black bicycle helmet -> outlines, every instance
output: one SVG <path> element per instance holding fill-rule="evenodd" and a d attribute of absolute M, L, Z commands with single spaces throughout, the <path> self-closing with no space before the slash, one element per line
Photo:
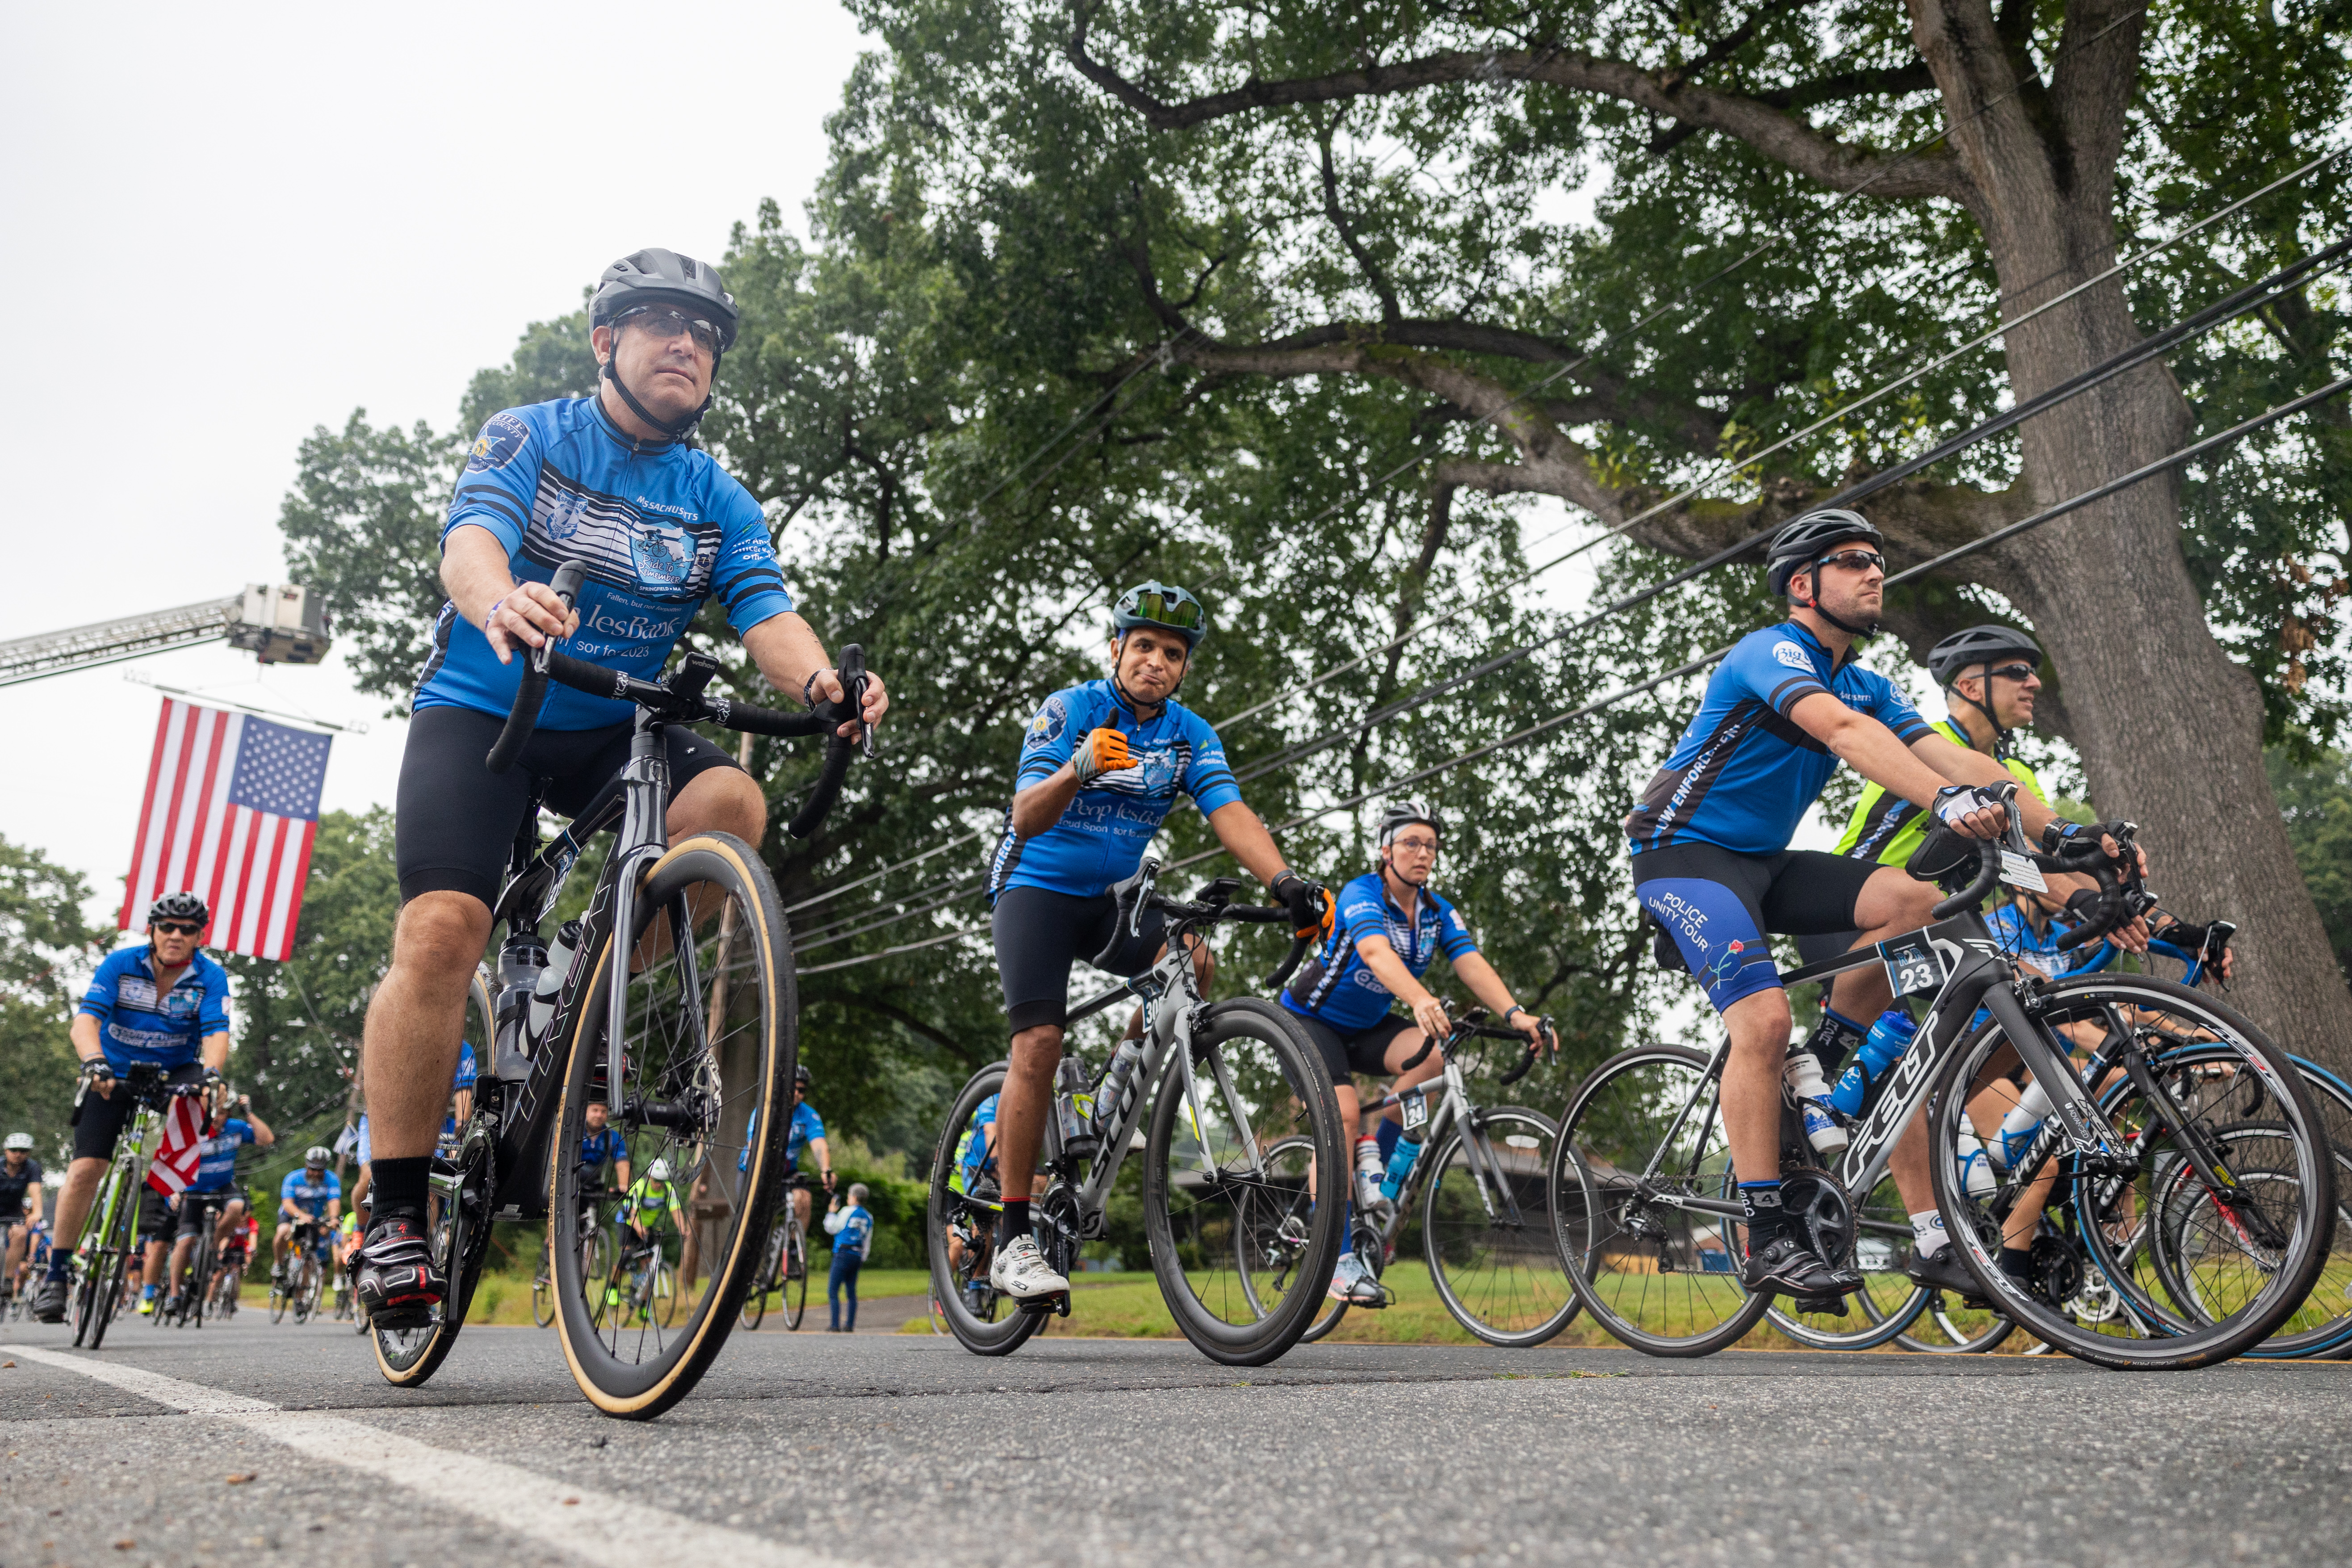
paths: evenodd
<path fill-rule="evenodd" d="M 1444 821 L 1433 808 L 1423 803 L 1402 799 L 1389 806 L 1384 812 L 1380 824 L 1377 841 L 1380 847 L 1386 848 L 1393 840 L 1395 834 L 1407 825 L 1417 823 L 1430 826 L 1442 843 L 1445 833 Z"/>
<path fill-rule="evenodd" d="M 2021 657 L 2039 669 L 2043 654 L 2029 636 L 2014 628 L 1992 623 L 1958 631 L 1932 647 L 1927 659 L 1931 673 L 1950 699 L 1976 709 L 1992 727 L 1994 757 L 2007 762 L 2011 731 L 2001 724 L 1993 709 L 1989 680 L 1981 700 L 1970 698 L 1957 689 L 1957 681 L 1971 672 L 1989 676 L 1992 665 Z"/>
<path fill-rule="evenodd" d="M 711 368 L 714 387 L 719 361 L 736 340 L 740 318 L 733 297 L 725 289 L 716 268 L 665 248 L 650 247 L 616 260 L 604 271 L 591 303 L 592 327 L 611 326 L 630 310 L 656 304 L 670 304 L 709 321 L 719 330 L 719 342 Z M 617 377 L 615 353 L 608 355 L 601 372 L 640 420 L 678 440 L 693 430 L 710 405 L 710 398 L 683 420 L 667 421 L 655 416 Z"/>
<path fill-rule="evenodd" d="M 803 1064 L 796 1063 L 793 1076 L 796 1086 L 804 1089 L 812 1080 L 810 1069 Z"/>
<path fill-rule="evenodd" d="M 199 925 L 209 925 L 211 917 L 206 902 L 193 891 L 184 890 L 165 894 L 153 901 L 147 911 L 146 923 L 152 925 L 161 920 L 195 921 Z"/>
<path fill-rule="evenodd" d="M 1874 547 L 1884 547 L 1882 531 L 1859 514 L 1843 509 L 1828 509 L 1805 514 L 1788 523 L 1775 535 L 1769 547 L 1766 560 L 1769 589 L 1774 595 L 1786 597 L 1792 576 L 1807 569 L 1842 544 L 1863 540 Z"/>
<path fill-rule="evenodd" d="M 1983 667 L 2018 656 L 2038 668 L 2044 658 L 2037 644 L 2025 633 L 2006 626 L 1990 624 L 1965 629 L 1943 639 L 1930 650 L 1926 663 L 1940 687 L 1950 687 L 1955 680 Z"/>

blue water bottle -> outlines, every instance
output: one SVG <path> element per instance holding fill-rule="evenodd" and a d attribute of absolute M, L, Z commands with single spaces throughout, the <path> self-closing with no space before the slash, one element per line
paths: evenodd
<path fill-rule="evenodd" d="M 1831 1091 L 1832 1104 L 1847 1116 L 1859 1115 L 1872 1086 L 1906 1053 L 1917 1028 L 1906 1012 L 1888 1010 L 1874 1022 L 1853 1061 L 1850 1063 Z"/>
<path fill-rule="evenodd" d="M 1422 1151 L 1423 1143 L 1418 1137 L 1408 1134 L 1398 1142 L 1388 1162 L 1379 1190 L 1382 1196 L 1391 1202 L 1396 1200 Z"/>

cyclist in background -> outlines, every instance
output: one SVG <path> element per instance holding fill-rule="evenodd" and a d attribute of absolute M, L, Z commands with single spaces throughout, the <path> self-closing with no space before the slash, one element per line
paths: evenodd
<path fill-rule="evenodd" d="M 205 900 L 184 890 L 157 899 L 147 910 L 148 945 L 119 950 L 100 963 L 69 1028 L 85 1087 L 73 1132 L 73 1156 L 58 1197 L 50 1259 L 31 1307 L 36 1320 L 55 1324 L 65 1318 L 68 1268 L 102 1173 L 110 1160 L 121 1129 L 136 1109 L 129 1093 L 118 1093 L 117 1076 L 138 1065 L 162 1068 L 173 1084 L 217 1079 L 229 1054 L 227 974 L 199 945 L 211 916 Z"/>
<path fill-rule="evenodd" d="M 235 1103 L 241 1115 L 228 1116 L 229 1096 L 226 1084 L 207 1092 L 208 1131 L 198 1145 L 199 1162 L 195 1176 L 180 1198 L 179 1222 L 168 1272 L 169 1296 L 166 1310 L 176 1314 L 185 1304 L 185 1292 L 205 1290 L 209 1280 L 186 1280 L 189 1261 L 204 1226 L 213 1225 L 218 1247 L 225 1252 L 228 1237 L 246 1222 L 246 1199 L 235 1180 L 238 1151 L 248 1144 L 265 1151 L 274 1144 L 274 1132 L 250 1107 L 249 1096 L 238 1095 Z"/>
<path fill-rule="evenodd" d="M 1720 1094 L 1748 1237 L 1742 1280 L 1750 1291 L 1820 1300 L 1859 1289 L 1860 1276 L 1823 1261 L 1781 1208 L 1779 1172 L 1782 1078 L 1791 1015 L 1766 933 L 1804 935 L 1857 930 L 1870 942 L 1926 924 L 1937 890 L 1896 868 L 1829 853 L 1790 850 L 1790 837 L 1840 759 L 1968 838 L 1998 837 L 2006 812 L 1988 789 L 2011 778 L 1998 763 L 1933 731 L 1888 680 L 1856 663 L 1855 641 L 1875 630 L 1883 605 L 1885 566 L 1879 531 L 1856 512 L 1831 510 L 1805 514 L 1780 530 L 1767 551 L 1767 584 L 1792 605 L 1787 621 L 1745 637 L 1711 675 L 1700 710 L 1626 820 L 1637 898 L 1662 929 L 1659 959 L 1697 977 L 1732 1039 Z M 1923 1250 L 1943 1235 L 1929 1178 L 1927 1144 L 1916 1121 L 1891 1151 L 1890 1164 Z M 1875 968 L 1844 976 L 1838 997 L 1851 1016 L 1874 1016 L 1893 1000 L 1883 973 Z M 2029 832 L 2056 820 L 2046 804 L 2024 795 L 2015 803 Z"/>
<path fill-rule="evenodd" d="M 602 1188 L 612 1191 L 626 1191 L 632 1180 L 628 1147 L 621 1131 L 608 1125 L 609 1110 L 603 1101 L 591 1101 L 583 1107 L 584 1134 L 575 1157 L 583 1188 Z M 609 1184 L 603 1181 L 604 1168 L 609 1163 L 614 1167 L 614 1180 Z"/>
<path fill-rule="evenodd" d="M 1383 1203 L 1377 1189 L 1381 1164 L 1378 1137 L 1360 1128 L 1360 1104 L 1352 1074 L 1399 1074 L 1392 1087 L 1401 1091 L 1442 1074 L 1444 1059 L 1433 1050 L 1410 1070 L 1403 1066 L 1432 1039 L 1444 1039 L 1453 1029 L 1444 1004 L 1421 980 L 1441 951 L 1464 984 L 1507 1025 L 1526 1035 L 1531 1047 L 1551 1042 L 1541 1018 L 1521 1007 L 1477 948 L 1459 912 L 1429 885 L 1444 837 L 1442 818 L 1425 804 L 1398 802 L 1385 812 L 1377 833 L 1376 869 L 1346 884 L 1339 893 L 1335 929 L 1319 953 L 1306 962 L 1278 1000 L 1312 1038 L 1333 1081 L 1343 1126 L 1357 1130 L 1355 1205 L 1367 1207 Z M 1351 1250 L 1341 1256 L 1328 1291 L 1333 1299 L 1375 1307 L 1385 1303 L 1374 1262 Z M 1390 1009 L 1399 1000 L 1409 1009 L 1402 1016 Z"/>
<path fill-rule="evenodd" d="M 791 1199 L 804 1234 L 808 1233 L 814 1200 L 808 1188 L 796 1180 L 803 1150 L 814 1153 L 823 1185 L 830 1195 L 836 1182 L 822 1119 L 805 1100 L 812 1076 L 806 1065 L 796 1063 L 793 1094 L 793 1110 L 787 1134 L 784 1169 Z M 800 1260 L 794 1258 L 791 1267 L 802 1267 Z"/>
<path fill-rule="evenodd" d="M 996 1149 L 999 1095 L 991 1094 L 979 1104 L 959 1139 L 948 1184 L 951 1191 L 970 1196 L 976 1205 L 994 1210 L 1002 1206 Z M 950 1271 L 959 1274 L 964 1269 L 967 1248 L 964 1234 L 956 1223 L 949 1224 L 945 1237 Z M 965 1287 L 976 1312 L 987 1288 L 984 1279 L 974 1279 Z M 971 1245 L 985 1252 L 992 1244 L 992 1236 L 973 1236 Z"/>
<path fill-rule="evenodd" d="M 315 1145 L 307 1150 L 302 1168 L 289 1172 L 280 1186 L 278 1225 L 273 1238 L 273 1279 L 283 1284 L 289 1279 L 288 1253 L 298 1226 L 310 1226 L 313 1245 L 340 1218 L 342 1207 L 340 1178 L 326 1168 L 332 1155 L 326 1147 Z"/>
<path fill-rule="evenodd" d="M 1018 763 L 1015 793 L 988 871 L 992 927 L 1013 1045 L 997 1121 L 1003 1202 L 990 1284 L 1017 1301 L 1064 1294 L 1069 1283 L 1050 1268 L 1031 1231 L 1031 1184 L 1066 1021 L 1068 975 L 1074 961 L 1129 978 L 1156 963 L 1166 946 L 1160 911 L 1142 911 L 1139 935 L 1120 930 L 1116 885 L 1137 876 L 1146 849 L 1181 792 L 1196 802 L 1222 845 L 1287 909 L 1299 936 L 1329 931 L 1330 904 L 1324 888 L 1290 869 L 1264 825 L 1244 802 L 1213 728 L 1173 700 L 1208 627 L 1202 604 L 1184 589 L 1151 582 L 1129 589 L 1115 605 L 1108 675 L 1048 697 L 1030 724 Z M 1193 956 L 1204 988 L 1214 972 L 1211 951 L 1202 942 Z M 1140 1035 L 1140 1012 L 1130 1021 L 1129 1035 Z"/>
<path fill-rule="evenodd" d="M 640 1247 L 649 1245 L 654 1230 L 667 1217 L 674 1226 L 683 1223 L 677 1197 L 671 1185 L 672 1171 L 667 1158 L 657 1157 L 649 1163 L 646 1174 L 628 1185 L 617 1216 Z"/>
<path fill-rule="evenodd" d="M 44 1167 L 31 1156 L 34 1142 L 30 1132 L 19 1131 L 7 1134 L 0 1159 L 0 1305 L 4 1305 L 18 1288 L 28 1256 L 32 1226 L 43 1220 L 44 1194 L 41 1185 Z"/>
<path fill-rule="evenodd" d="M 554 685 L 515 769 L 493 777 L 482 766 L 511 709 L 524 667 L 513 658 L 561 638 L 579 656 L 647 679 L 657 677 L 678 637 L 713 597 L 762 676 L 778 690 L 811 705 L 845 694 L 819 638 L 795 613 L 760 502 L 687 438 L 708 407 L 720 357 L 736 339 L 738 309 L 713 268 L 665 249 L 645 248 L 606 268 L 590 306 L 592 348 L 603 370 L 595 395 L 499 411 L 485 424 L 457 479 L 441 538 L 441 579 L 447 592 L 414 698 L 398 783 L 395 857 L 402 903 L 390 967 L 370 1006 L 364 1038 L 373 1134 L 373 1212 L 355 1275 L 358 1292 L 377 1326 L 399 1331 L 425 1324 L 447 1287 L 433 1263 L 426 1228 L 429 1173 L 473 973 L 489 937 L 492 905 L 516 831 L 536 798 L 563 816 L 578 812 L 626 764 L 635 707 Z M 767 823 L 764 793 L 727 752 L 684 725 L 663 730 L 673 795 L 666 826 L 672 843 L 708 828 L 760 844 Z M 558 564 L 574 558 L 591 567 L 575 608 L 567 610 L 550 585 Z M 861 721 L 877 724 L 888 708 L 882 680 L 869 676 Z"/>

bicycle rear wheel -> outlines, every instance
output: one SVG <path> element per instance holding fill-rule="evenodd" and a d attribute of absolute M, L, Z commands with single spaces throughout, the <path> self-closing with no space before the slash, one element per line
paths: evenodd
<path fill-rule="evenodd" d="M 951 1184 L 962 1177 L 958 1151 L 982 1102 L 999 1094 L 1007 1074 L 1007 1063 L 998 1062 L 980 1069 L 961 1089 L 945 1123 L 931 1163 L 926 1213 L 927 1243 L 937 1316 L 965 1349 L 979 1355 L 1004 1355 L 1017 1349 L 1042 1325 L 1044 1316 L 999 1295 L 988 1283 L 988 1264 L 993 1251 L 1000 1205 Z"/>
<path fill-rule="evenodd" d="M 437 1193 L 428 1242 L 436 1267 L 448 1282 L 449 1295 L 426 1325 L 411 1329 L 387 1329 L 362 1319 L 382 1377 L 397 1387 L 415 1388 L 427 1382 L 446 1359 L 462 1328 L 488 1250 L 493 1180 L 492 1126 L 487 1108 L 478 1102 L 474 1117 L 464 1131 L 454 1163 L 445 1171 L 436 1159 L 433 1184 Z M 492 1006 L 486 972 L 478 965 L 469 984 L 466 1037 L 476 1044 L 478 1062 L 491 1062 Z"/>
<path fill-rule="evenodd" d="M 2040 987 L 2041 1019 L 2054 1029 L 2090 1025 L 2145 1062 L 2149 1081 L 2118 1080 L 2101 1091 L 2111 1122 L 2138 1156 L 2137 1169 L 2126 1179 L 2069 1171 L 2062 1199 L 2095 1278 L 2119 1297 L 2119 1310 L 2091 1321 L 2009 1279 L 1999 1267 L 2000 1229 L 1990 1205 L 2032 1172 L 2011 1172 L 1988 1201 L 1969 1195 L 1957 1155 L 1964 1098 L 2006 1036 L 1997 1025 L 1987 1027 L 1944 1068 L 1932 1102 L 1931 1165 L 1948 1230 L 1990 1299 L 2035 1337 L 2078 1358 L 2117 1368 L 2195 1368 L 2230 1358 L 2259 1344 L 2301 1308 L 2326 1263 L 2336 1223 L 2333 1153 L 2294 1062 L 2233 1009 L 2196 991 L 2148 976 L 2090 975 Z M 2252 1142 L 2231 1131 L 2243 1127 L 2242 1099 L 2259 1093 L 2264 1131 Z M 2212 1152 L 2218 1189 L 2198 1175 L 2168 1182 L 2177 1165 L 2195 1163 Z M 2194 1274 L 2195 1289 L 2186 1291 L 2160 1266 L 2166 1247 Z M 2242 1159 L 2258 1179 L 2239 1181 L 2232 1165 Z"/>
<path fill-rule="evenodd" d="M 1248 1225 L 1237 1233 L 1251 1262 L 1242 1270 L 1244 1282 L 1270 1275 L 1281 1294 L 1300 1286 L 1312 1289 L 1328 1289 L 1328 1276 L 1318 1282 L 1300 1279 L 1309 1247 L 1316 1199 L 1314 1177 L 1314 1139 L 1301 1133 L 1269 1144 L 1264 1156 L 1270 1172 L 1276 1173 L 1293 1188 L 1287 1202 L 1265 1204 L 1252 1209 Z M 1300 1343 L 1313 1343 L 1328 1336 L 1346 1316 L 1349 1303 L 1327 1298 L 1322 1307 L 1298 1339 Z"/>
<path fill-rule="evenodd" d="M 1702 1356 L 1739 1341 L 1764 1317 L 1769 1299 L 1749 1296 L 1738 1280 L 1738 1243 L 1729 1216 L 1685 1205 L 1694 1200 L 1721 1202 L 1735 1185 L 1717 1103 L 1719 1079 L 1707 1076 L 1708 1058 L 1694 1050 L 1661 1045 L 1634 1047 L 1603 1062 L 1577 1091 L 1554 1144 L 1547 1191 L 1561 1261 L 1587 1310 L 1615 1337 L 1645 1353 L 1669 1357 Z"/>
<path fill-rule="evenodd" d="M 765 1317 L 768 1296 L 774 1290 L 779 1276 L 785 1240 L 782 1225 L 779 1224 L 772 1229 L 767 1244 L 762 1249 L 761 1265 L 751 1287 L 747 1291 L 740 1315 L 741 1326 L 748 1331 L 756 1331 Z"/>
<path fill-rule="evenodd" d="M 567 1359 L 583 1391 L 606 1415 L 649 1420 L 686 1395 L 715 1359 L 735 1322 L 775 1215 L 796 1046 L 796 993 L 788 926 L 771 879 L 751 847 L 730 835 L 706 832 L 675 844 L 645 875 L 626 942 L 606 937 L 589 953 L 574 1005 L 564 1089 L 551 1149 L 551 1223 L 559 1330 Z M 604 1100 L 625 1138 L 631 1171 L 649 1176 L 655 1161 L 665 1161 L 701 1235 L 698 1256 L 709 1285 L 688 1303 L 673 1297 L 676 1323 L 598 1321 L 603 1281 L 583 1278 L 580 1227 L 584 1194 L 572 1152 L 585 1135 L 585 1105 Z M 627 966 L 621 1031 L 624 1083 L 605 1085 L 607 1005 L 614 965 Z"/>
<path fill-rule="evenodd" d="M 1433 1282 L 1447 1310 L 1463 1327 L 1486 1342 L 1507 1347 L 1539 1346 L 1560 1333 L 1579 1310 L 1575 1289 L 1560 1268 L 1549 1213 L 1547 1188 L 1557 1130 L 1549 1119 L 1524 1107 L 1507 1106 L 1472 1112 L 1468 1129 L 1455 1129 L 1432 1154 L 1422 1204 L 1422 1245 Z"/>
<path fill-rule="evenodd" d="M 182 1322 L 201 1328 L 204 1321 L 215 1260 L 215 1241 L 211 1226 L 211 1216 L 207 1213 L 192 1251 L 189 1269 L 184 1284 L 181 1284 L 182 1299 Z"/>
<path fill-rule="evenodd" d="M 782 1287 L 783 1311 L 787 1331 L 797 1331 L 804 1320 L 809 1282 L 805 1232 L 795 1226 L 788 1246 L 785 1260 L 785 1276 Z"/>
<path fill-rule="evenodd" d="M 1168 1061 L 1156 1093 L 1145 1152 L 1142 1212 L 1155 1274 L 1177 1327 L 1201 1352 L 1226 1365 L 1261 1365 L 1286 1352 L 1314 1321 L 1341 1245 L 1346 1205 L 1334 1202 L 1315 1205 L 1302 1265 L 1287 1271 L 1244 1247 L 1244 1239 L 1297 1203 L 1301 1173 L 1267 1166 L 1265 1152 L 1295 1131 L 1313 1139 L 1317 1168 L 1342 1182 L 1349 1168 L 1335 1094 L 1319 1058 L 1287 1014 L 1258 998 L 1237 998 L 1207 1008 L 1192 1039 L 1192 1096 L 1186 1096 L 1185 1063 L 1179 1056 Z"/>

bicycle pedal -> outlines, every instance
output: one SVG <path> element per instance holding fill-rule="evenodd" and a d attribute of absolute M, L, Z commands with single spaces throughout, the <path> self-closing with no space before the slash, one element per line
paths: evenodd
<path fill-rule="evenodd" d="M 1847 1297 L 1842 1294 L 1831 1296 L 1792 1298 L 1792 1310 L 1801 1314 L 1821 1314 L 1843 1318 L 1848 1315 Z"/>
<path fill-rule="evenodd" d="M 1067 1291 L 1050 1296 L 1038 1298 L 1019 1303 L 1022 1311 L 1043 1317 L 1048 1313 L 1066 1319 L 1070 1310 L 1070 1300 Z"/>

